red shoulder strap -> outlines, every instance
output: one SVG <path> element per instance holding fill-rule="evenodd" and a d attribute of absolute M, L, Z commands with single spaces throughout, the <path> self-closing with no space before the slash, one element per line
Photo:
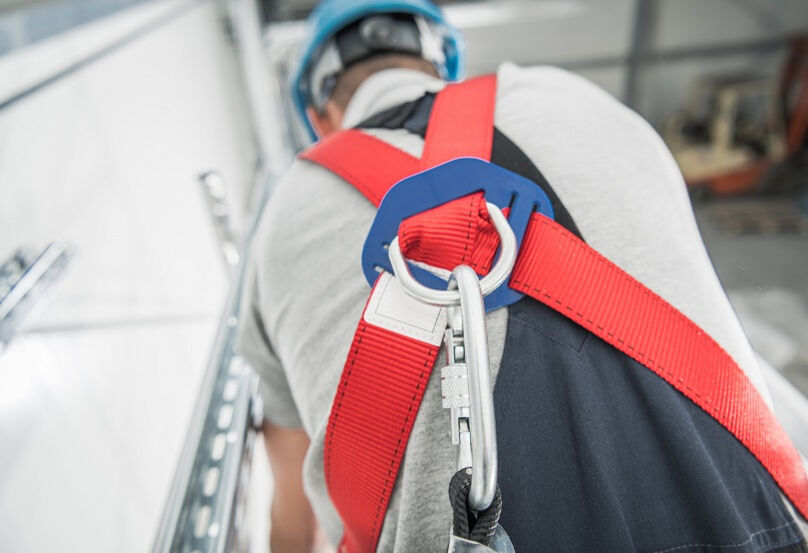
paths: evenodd
<path fill-rule="evenodd" d="M 485 75 L 467 81 L 458 85 L 449 85 L 436 96 L 426 133 L 423 153 L 421 160 L 421 168 L 427 169 L 459 157 L 475 157 L 490 161 L 494 127 L 494 118 L 497 83 L 495 75 Z"/>
<path fill-rule="evenodd" d="M 300 158 L 311 161 L 330 170 L 351 184 L 365 196 L 374 206 L 378 207 L 385 193 L 397 182 L 419 171 L 419 160 L 387 143 L 357 129 L 348 129 L 334 134 L 322 140 L 300 154 Z"/>
<path fill-rule="evenodd" d="M 808 517 L 808 481 L 800 456 L 777 419 L 751 381 L 725 350 L 709 335 L 675 308 L 554 221 L 535 213 L 510 280 L 510 286 L 549 306 L 599 337 L 649 369 L 691 400 L 728 430 L 755 456 L 802 515 Z"/>
<path fill-rule="evenodd" d="M 487 75 L 456 84 L 450 84 L 437 94 L 427 129 L 422 156 L 420 160 L 372 136 L 357 129 L 344 130 L 327 137 L 301 153 L 299 157 L 323 166 L 341 177 L 358 189 L 373 205 L 378 206 L 387 190 L 399 181 L 417 172 L 458 157 L 476 157 L 490 161 L 493 134 L 496 87 L 496 75 Z"/>

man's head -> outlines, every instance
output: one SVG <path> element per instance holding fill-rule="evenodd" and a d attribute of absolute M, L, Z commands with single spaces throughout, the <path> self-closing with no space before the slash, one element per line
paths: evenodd
<path fill-rule="evenodd" d="M 337 76 L 330 96 L 319 110 L 312 105 L 307 106 L 307 115 L 310 123 L 319 137 L 324 137 L 341 128 L 342 120 L 349 101 L 362 83 L 373 74 L 386 69 L 400 68 L 420 71 L 435 77 L 440 77 L 438 71 L 433 64 L 422 58 L 410 55 L 393 53 L 376 55 L 351 65 Z"/>
<path fill-rule="evenodd" d="M 292 95 L 297 109 L 314 138 L 324 136 L 340 128 L 345 109 L 350 99 L 364 80 L 376 72 L 391 68 L 402 68 L 418 70 L 449 80 L 457 80 L 462 76 L 464 61 L 462 36 L 444 20 L 441 11 L 428 0 L 323 0 L 309 17 L 309 34 L 303 45 L 301 58 L 292 81 Z"/>

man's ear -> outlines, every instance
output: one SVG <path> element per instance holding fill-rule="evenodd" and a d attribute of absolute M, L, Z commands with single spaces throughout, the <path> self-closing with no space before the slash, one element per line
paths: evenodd
<path fill-rule="evenodd" d="M 322 115 L 316 111 L 313 107 L 310 106 L 305 109 L 310 122 L 318 138 L 322 138 L 333 132 L 329 121 L 326 115 Z"/>
<path fill-rule="evenodd" d="M 341 109 L 332 101 L 328 101 L 325 105 L 324 113 L 320 114 L 311 106 L 307 107 L 307 114 L 314 129 L 319 138 L 323 138 L 337 131 L 341 128 L 342 118 L 343 114 Z"/>

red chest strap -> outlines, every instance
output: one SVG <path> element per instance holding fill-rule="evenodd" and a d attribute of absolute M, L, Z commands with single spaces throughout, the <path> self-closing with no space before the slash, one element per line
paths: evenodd
<path fill-rule="evenodd" d="M 703 409 L 734 435 L 759 461 L 803 516 L 808 515 L 808 482 L 798 453 L 752 383 L 727 353 L 701 329 L 665 301 L 552 220 L 534 214 L 509 285 L 573 320 L 657 374 Z M 359 323 L 336 393 L 326 435 L 324 463 L 328 490 L 346 528 L 340 552 L 369 553 L 375 551 L 392 490 L 438 348 L 365 322 Z M 427 159 L 440 162 L 465 154 L 489 159 L 493 129 L 494 81 L 491 77 L 449 87 L 438 95 L 430 121 L 422 162 L 359 131 L 345 131 L 306 152 L 303 157 L 330 169 L 353 184 L 377 206 L 387 189 L 400 179 L 417 171 Z M 411 234 L 402 244 L 406 257 L 451 269 L 457 264 L 458 242 L 471 251 L 481 273 L 485 273 L 496 249 L 482 197 L 468 197 L 413 217 L 403 225 Z M 440 230 L 449 212 L 457 219 L 458 203 L 476 202 L 463 223 L 475 230 L 462 236 Z M 458 133 L 456 127 L 475 130 L 476 135 Z M 468 142 L 469 149 L 455 147 L 459 140 Z M 450 93 L 455 98 L 441 107 Z M 444 136 L 454 136 L 452 141 L 440 139 Z M 492 107 L 478 110 L 486 102 Z M 484 144 L 490 150 L 481 155 Z"/>

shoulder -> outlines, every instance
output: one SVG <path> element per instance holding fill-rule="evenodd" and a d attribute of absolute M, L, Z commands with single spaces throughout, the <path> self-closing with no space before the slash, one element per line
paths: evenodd
<path fill-rule="evenodd" d="M 559 68 L 544 66 L 521 68 L 511 64 L 503 64 L 498 71 L 499 86 L 496 110 L 496 125 L 532 159 L 565 201 L 565 196 L 608 192 L 619 197 L 641 193 L 644 206 L 661 206 L 674 200 L 679 217 L 688 217 L 690 207 L 681 174 L 664 142 L 649 123 L 610 94 L 581 76 Z M 630 201 L 626 206 L 633 209 Z"/>
<path fill-rule="evenodd" d="M 273 187 L 269 201 L 261 217 L 252 245 L 252 255 L 255 260 L 259 283 L 266 288 L 266 296 L 280 301 L 282 295 L 290 292 L 296 283 L 288 275 L 320 274 L 326 266 L 342 265 L 342 256 L 360 259 L 362 243 L 375 214 L 375 209 L 360 193 L 338 176 L 312 162 L 296 159 L 290 167 Z"/>
<path fill-rule="evenodd" d="M 274 186 L 269 200 L 260 221 L 256 234 L 254 247 L 259 255 L 264 255 L 268 252 L 282 251 L 304 245 L 317 248 L 319 242 L 331 232 L 354 226 L 365 219 L 371 221 L 375 210 L 360 193 L 342 179 L 326 169 L 309 161 L 296 159 Z"/>
<path fill-rule="evenodd" d="M 562 105 L 575 105 L 579 109 L 586 111 L 607 109 L 628 119 L 643 121 L 641 117 L 626 107 L 612 95 L 584 77 L 580 75 L 558 67 L 544 65 L 523 67 L 507 62 L 500 65 L 497 71 L 498 87 L 498 101 L 510 100 L 517 103 L 532 104 L 539 102 Z"/>
<path fill-rule="evenodd" d="M 658 134 L 646 120 L 609 93 L 582 76 L 560 68 L 550 66 L 520 67 L 510 63 L 503 63 L 498 70 L 497 122 L 508 126 L 519 120 L 540 123 L 548 128 L 542 134 L 553 133 L 561 137 L 576 133 L 582 139 L 607 135 L 620 135 L 621 139 L 644 143 L 658 155 L 662 153 L 667 158 L 667 149 Z M 605 140 L 600 146 L 606 150 L 620 145 Z"/>
<path fill-rule="evenodd" d="M 610 95 L 583 77 L 577 74 L 556 66 L 542 65 L 522 67 L 510 62 L 504 62 L 497 68 L 497 75 L 500 85 L 507 93 L 536 91 L 537 89 L 562 91 L 566 93 L 571 92 L 578 95 L 585 95 L 602 96 L 604 100 L 614 100 Z"/>

